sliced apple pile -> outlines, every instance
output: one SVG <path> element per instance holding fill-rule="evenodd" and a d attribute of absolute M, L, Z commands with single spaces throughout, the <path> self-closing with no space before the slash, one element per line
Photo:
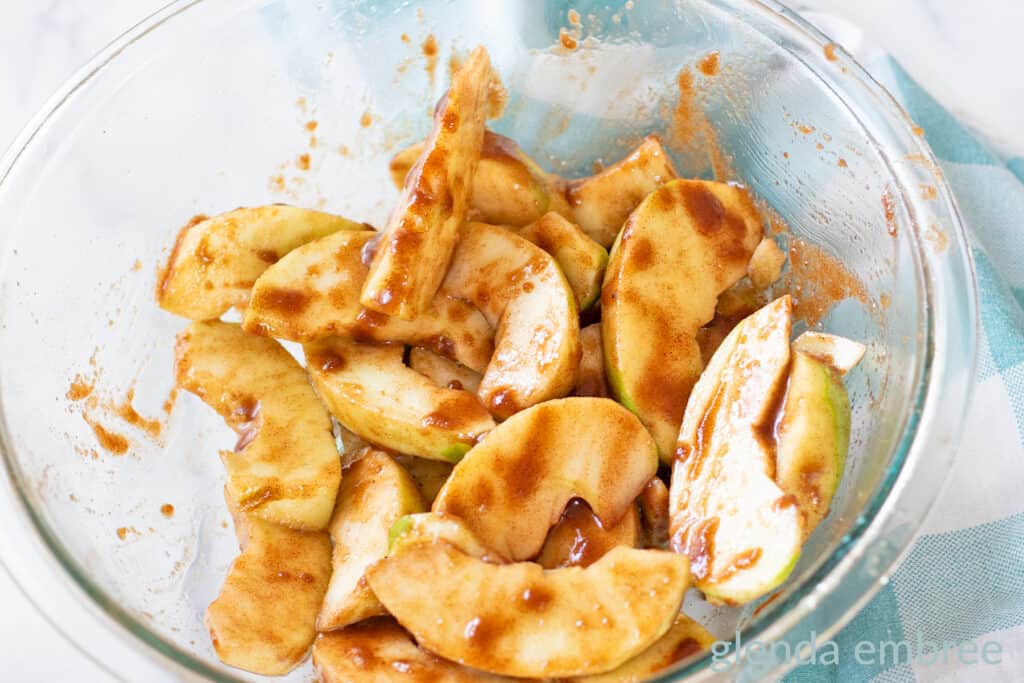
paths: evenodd
<path fill-rule="evenodd" d="M 368 570 L 368 583 L 391 614 L 414 636 L 420 645 L 452 661 L 486 671 L 518 677 L 553 677 L 599 673 L 615 668 L 657 641 L 673 624 L 689 583 L 686 558 L 674 553 L 616 547 L 588 568 L 572 567 L 546 571 L 533 562 L 498 565 L 479 560 L 445 542 L 408 545 Z M 429 577 L 429 590 L 421 577 Z"/>
<path fill-rule="evenodd" d="M 257 279 L 267 268 L 296 247 L 337 231 L 364 230 L 366 225 L 322 212 L 282 205 L 241 208 L 210 218 L 198 217 L 181 229 L 167 263 L 162 269 L 157 288 L 157 298 L 161 307 L 172 313 L 195 320 L 216 319 L 233 307 L 244 307 L 248 301 L 251 288 Z"/>
<path fill-rule="evenodd" d="M 494 77 L 487 52 L 478 47 L 454 75 L 450 88 L 436 108 L 433 129 L 419 157 L 406 179 L 398 205 L 393 212 L 374 254 L 361 295 L 361 304 L 375 311 L 405 319 L 413 319 L 430 305 L 444 277 L 457 241 L 460 227 L 466 217 L 472 181 L 480 156 L 488 111 L 488 97 Z"/>
<path fill-rule="evenodd" d="M 240 436 L 235 450 L 220 453 L 227 472 L 227 490 L 242 512 L 250 512 L 267 521 L 303 529 L 322 529 L 327 525 L 333 509 L 341 477 L 341 466 L 329 415 L 315 395 L 305 372 L 289 353 L 274 340 L 248 335 L 236 324 L 212 321 L 194 323 L 178 335 L 175 366 L 178 386 L 193 393 L 217 411 Z"/>
<path fill-rule="evenodd" d="M 505 229 L 481 223 L 469 223 L 465 227 L 444 284 L 445 290 L 472 302 L 496 329 L 495 352 L 483 376 L 477 395 L 496 417 L 504 419 L 529 406 L 568 394 L 575 384 L 579 361 L 579 323 L 575 296 L 563 273 L 550 255 L 527 240 Z"/>
<path fill-rule="evenodd" d="M 217 656 L 226 664 L 262 675 L 281 675 L 293 669 L 305 659 L 316 635 L 315 620 L 331 575 L 331 545 L 327 533 L 300 531 L 265 522 L 250 514 L 235 512 L 235 523 L 242 551 L 232 564 L 219 595 L 208 607 L 206 621 Z"/>
<path fill-rule="evenodd" d="M 484 127 L 503 94 L 485 49 L 477 47 L 457 71 L 436 108 L 430 137 L 393 157 L 390 171 L 401 193 L 382 231 L 331 214 L 283 206 L 236 210 L 183 228 L 160 280 L 157 296 L 161 307 L 194 320 L 176 344 L 176 383 L 214 408 L 239 435 L 235 450 L 223 452 L 227 497 L 242 547 L 206 617 L 216 653 L 226 664 L 264 675 L 284 674 L 302 662 L 311 647 L 319 681 L 478 680 L 640 681 L 708 648 L 715 638 L 680 610 L 690 582 L 715 605 L 742 605 L 763 596 L 788 578 L 808 537 L 828 514 L 843 474 L 851 432 L 851 406 L 842 378 L 866 352 L 859 343 L 814 330 L 792 341 L 792 303 L 784 291 L 785 251 L 768 235 L 752 195 L 739 184 L 679 178 L 658 137 L 648 136 L 629 156 L 589 177 L 569 180 L 541 169 L 515 142 Z M 303 344 L 305 369 L 278 340 Z M 242 315 L 241 325 L 215 320 L 233 307 Z"/>
<path fill-rule="evenodd" d="M 468 303 L 439 293 L 414 320 L 402 320 L 364 308 L 358 301 L 368 268 L 363 262 L 364 251 L 379 234 L 372 231 L 360 230 L 333 234 L 299 247 L 268 268 L 255 283 L 242 326 L 249 332 L 300 342 L 310 342 L 330 336 L 339 336 L 366 342 L 395 342 L 427 347 L 482 372 L 493 354 L 493 331 L 482 315 Z"/>
<path fill-rule="evenodd" d="M 493 420 L 476 396 L 464 390 L 437 387 L 428 378 L 403 364 L 403 347 L 399 345 L 372 345 L 335 338 L 329 338 L 305 346 L 307 369 L 315 386 L 331 413 L 345 427 L 371 443 L 397 452 L 451 462 L 458 462 L 480 436 L 494 427 Z"/>
<path fill-rule="evenodd" d="M 634 415 L 609 399 L 575 397 L 545 402 L 519 413 L 497 427 L 458 464 L 432 506 L 432 511 L 460 517 L 475 535 L 504 556 L 518 561 L 534 557 L 541 550 L 550 529 L 559 521 L 568 502 L 576 496 L 586 501 L 605 527 L 617 524 L 633 505 L 633 501 L 657 470 L 657 453 L 651 437 Z"/>
<path fill-rule="evenodd" d="M 337 629 L 373 616 L 387 614 L 366 583 L 364 573 L 368 566 L 386 556 L 388 548 L 388 531 L 397 519 L 424 509 L 417 487 L 406 471 L 387 454 L 371 448 L 345 471 L 329 530 L 333 545 L 333 574 L 315 626 L 321 631 Z"/>
<path fill-rule="evenodd" d="M 674 180 L 649 194 L 629 217 L 612 250 L 602 290 L 602 331 L 609 384 L 616 399 L 637 413 L 656 439 L 662 460 L 670 463 L 688 395 L 704 367 L 696 337 L 700 328 L 712 320 L 719 294 L 745 275 L 748 260 L 764 234 L 760 215 L 747 192 L 738 186 L 699 180 Z"/>
<path fill-rule="evenodd" d="M 403 680 L 437 683 L 463 683 L 513 681 L 509 679 L 458 665 L 420 648 L 407 632 L 391 618 L 375 618 L 338 631 L 322 634 L 313 645 L 313 664 L 320 683 L 390 683 Z"/>

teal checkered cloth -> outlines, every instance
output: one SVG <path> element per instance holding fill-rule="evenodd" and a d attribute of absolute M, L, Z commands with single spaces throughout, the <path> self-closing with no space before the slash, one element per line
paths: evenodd
<path fill-rule="evenodd" d="M 890 90 L 922 129 L 959 204 L 977 269 L 982 330 L 973 403 L 963 430 L 963 443 L 943 493 L 907 557 L 876 597 L 834 638 L 841 655 L 835 665 L 810 664 L 796 668 L 784 679 L 789 683 L 828 681 L 1024 681 L 1024 376 L 1024 158 L 1000 159 L 915 83 L 894 59 L 868 60 L 868 70 Z M 947 644 L 947 654 L 911 658 L 890 648 L 885 662 L 880 656 L 853 657 L 857 644 L 888 642 Z M 960 645 L 959 657 L 951 649 Z"/>

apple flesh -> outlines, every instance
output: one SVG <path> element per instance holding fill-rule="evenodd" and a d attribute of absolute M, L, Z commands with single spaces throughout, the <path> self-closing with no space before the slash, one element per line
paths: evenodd
<path fill-rule="evenodd" d="M 385 610 L 364 580 L 365 568 L 387 555 L 389 529 L 396 519 L 425 509 L 417 488 L 407 472 L 386 453 L 370 448 L 345 471 L 329 530 L 333 546 L 332 562 L 333 570 L 327 592 L 317 620 L 317 630 L 322 631 L 337 629 L 373 616 L 385 614 Z"/>
<path fill-rule="evenodd" d="M 670 489 L 671 541 L 673 549 L 690 557 L 695 586 L 713 600 L 736 606 L 755 600 L 781 584 L 788 576 L 799 557 L 804 535 L 803 517 L 793 496 L 781 489 L 774 479 L 775 448 L 772 431 L 785 389 L 790 359 L 791 301 L 787 295 L 771 303 L 740 323 L 717 350 L 690 396 L 680 432 Z"/>
<path fill-rule="evenodd" d="M 405 548 L 420 544 L 434 544 L 440 542 L 449 543 L 460 551 L 469 555 L 492 563 L 503 564 L 510 560 L 486 545 L 458 518 L 441 513 L 431 512 L 407 515 L 396 521 L 389 530 L 389 555 L 397 553 Z"/>
<path fill-rule="evenodd" d="M 633 414 L 609 399 L 576 397 L 545 402 L 517 414 L 490 432 L 456 467 L 432 506 L 432 511 L 459 517 L 476 536 L 505 557 L 519 561 L 537 556 L 550 529 L 559 521 L 566 506 L 573 497 L 584 499 L 606 528 L 617 524 L 630 509 L 635 498 L 657 471 L 657 453 L 652 438 Z"/>
<path fill-rule="evenodd" d="M 539 678 L 591 674 L 611 670 L 649 647 L 669 629 L 678 613 L 689 582 L 686 558 L 673 553 L 617 547 L 587 568 L 573 567 L 545 571 L 536 563 L 490 564 L 465 553 L 446 542 L 406 546 L 371 568 L 368 573 L 369 584 L 390 613 L 413 635 L 421 646 L 454 662 L 502 675 Z"/>
<path fill-rule="evenodd" d="M 249 300 L 250 290 L 257 278 L 272 264 L 298 246 L 338 231 L 363 230 L 365 225 L 322 212 L 281 205 L 241 208 L 210 218 L 199 216 L 181 229 L 167 263 L 162 269 L 157 286 L 158 305 L 169 312 L 194 320 L 210 320 L 218 318 L 232 307 L 244 307 Z"/>
<path fill-rule="evenodd" d="M 494 421 L 477 398 L 467 391 L 437 387 L 426 377 L 403 364 L 403 346 L 363 344 L 338 338 L 328 338 L 305 346 L 308 374 L 331 413 L 342 425 L 370 443 L 397 452 L 456 463 L 472 446 L 480 436 L 494 427 Z"/>
<path fill-rule="evenodd" d="M 620 522 L 606 528 L 585 502 L 575 498 L 567 506 L 561 518 L 550 531 L 542 549 L 535 561 L 546 569 L 574 566 L 587 567 L 602 557 L 613 548 L 619 546 L 638 547 L 640 539 L 640 528 L 639 515 L 635 506 L 630 506 Z"/>
<path fill-rule="evenodd" d="M 482 378 L 479 373 L 457 362 L 444 357 L 422 347 L 416 347 L 409 350 L 409 367 L 429 378 L 436 386 L 454 389 L 463 389 L 472 393 L 477 393 Z"/>
<path fill-rule="evenodd" d="M 639 683 L 677 663 L 711 648 L 717 640 L 714 636 L 698 623 L 684 614 L 680 613 L 668 632 L 646 650 L 617 668 L 607 673 L 573 678 L 573 683 Z"/>
<path fill-rule="evenodd" d="M 663 461 L 670 462 L 687 398 L 703 367 L 697 336 L 698 330 L 713 319 L 719 294 L 745 275 L 747 262 L 763 235 L 762 220 L 748 193 L 740 187 L 710 181 L 676 180 L 661 186 L 640 203 L 627 221 L 611 253 L 602 291 L 602 332 L 608 381 L 614 397 L 637 414 L 655 437 Z"/>
<path fill-rule="evenodd" d="M 573 394 L 578 396 L 609 397 L 609 391 L 605 378 L 603 346 L 601 336 L 601 323 L 595 323 L 580 329 L 581 355 L 577 383 Z"/>
<path fill-rule="evenodd" d="M 418 488 L 422 500 L 427 507 L 431 505 L 442 487 L 449 477 L 453 468 L 453 464 L 448 462 L 407 455 L 396 455 L 395 459 L 410 475 Z"/>
<path fill-rule="evenodd" d="M 579 360 L 579 323 L 575 297 L 561 270 L 550 255 L 527 240 L 506 229 L 481 223 L 470 223 L 465 227 L 444 284 L 444 291 L 472 302 L 496 329 L 495 352 L 481 379 L 478 396 L 493 415 L 503 420 L 529 406 L 568 394 L 575 385 Z"/>
<path fill-rule="evenodd" d="M 319 635 L 313 646 L 313 663 L 318 683 L 391 683 L 403 680 L 437 683 L 464 683 L 512 681 L 508 679 L 458 665 L 421 649 L 404 629 L 392 619 L 392 617 L 372 619 L 337 631 Z"/>
<path fill-rule="evenodd" d="M 361 305 L 378 312 L 410 321 L 429 307 L 445 275 L 462 225 L 466 218 L 474 174 L 480 158 L 488 109 L 488 97 L 494 77 L 486 50 L 477 47 L 453 76 L 450 88 L 435 111 L 433 129 L 420 156 L 407 177 L 397 206 L 392 213 L 372 260 L 361 296 Z"/>
<path fill-rule="evenodd" d="M 591 307 L 599 298 L 602 281 L 608 259 L 608 253 L 605 248 L 593 240 L 577 226 L 555 212 L 550 212 L 521 229 L 518 234 L 548 252 L 558 263 L 576 296 L 577 305 L 580 310 L 585 310 Z"/>
<path fill-rule="evenodd" d="M 571 208 L 573 221 L 596 242 L 606 248 L 612 245 L 627 218 L 643 199 L 662 185 L 678 177 L 671 161 L 658 138 L 652 135 L 645 138 L 638 147 L 626 157 L 593 176 L 568 182 L 565 196 Z"/>
<path fill-rule="evenodd" d="M 227 473 L 227 491 L 243 512 L 250 512 L 267 521 L 302 529 L 324 529 L 331 516 L 341 477 L 341 466 L 329 414 L 316 396 L 303 369 L 277 341 L 247 334 L 237 325 L 215 321 L 193 323 L 177 336 L 175 369 L 177 386 L 194 394 L 217 411 L 240 436 L 235 450 L 220 453 Z"/>
<path fill-rule="evenodd" d="M 331 545 L 327 533 L 299 531 L 266 522 L 251 515 L 236 512 L 235 521 L 243 552 L 232 563 L 219 595 L 207 608 L 206 621 L 216 655 L 227 665 L 268 676 L 286 674 L 305 659 L 316 635 L 315 622 L 331 573 Z"/>
<path fill-rule="evenodd" d="M 409 321 L 387 316 L 365 308 L 358 301 L 368 270 L 364 262 L 364 252 L 379 234 L 372 231 L 360 230 L 335 233 L 295 249 L 265 271 L 256 282 L 244 317 L 243 328 L 251 333 L 305 343 L 331 336 L 338 336 L 365 342 L 396 342 L 426 347 L 457 360 L 479 371 L 485 368 L 493 352 L 493 330 L 481 313 L 468 303 L 439 292 L 415 320 Z"/>

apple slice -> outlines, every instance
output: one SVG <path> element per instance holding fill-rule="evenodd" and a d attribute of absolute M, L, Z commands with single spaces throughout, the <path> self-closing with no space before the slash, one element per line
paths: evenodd
<path fill-rule="evenodd" d="M 580 310 L 585 310 L 591 307 L 598 299 L 608 256 L 606 249 L 592 239 L 576 225 L 554 212 L 548 212 L 536 221 L 522 228 L 518 234 L 552 255 L 564 274 L 576 296 L 577 303 Z"/>
<path fill-rule="evenodd" d="M 227 473 L 227 490 L 242 512 L 250 512 L 267 521 L 302 529 L 321 529 L 328 525 L 341 477 L 341 465 L 329 415 L 316 396 L 303 369 L 287 351 L 275 340 L 248 335 L 236 324 L 211 321 L 193 323 L 178 335 L 175 362 L 177 387 L 193 393 L 217 411 L 240 436 L 235 450 L 220 453 Z"/>
<path fill-rule="evenodd" d="M 444 285 L 444 290 L 472 302 L 496 329 L 495 352 L 483 376 L 478 394 L 491 413 L 502 419 L 532 405 L 568 394 L 575 384 L 579 360 L 579 326 L 575 295 L 553 258 L 535 245 L 506 229 L 481 223 L 470 223 L 464 229 Z"/>
<path fill-rule="evenodd" d="M 507 681 L 511 680 L 458 665 L 419 648 L 407 632 L 391 618 L 376 618 L 337 631 L 320 635 L 313 644 L 313 663 L 319 683 L 391 683 L 404 680 L 437 683 L 470 683 L 486 681 Z"/>
<path fill-rule="evenodd" d="M 316 616 L 331 577 L 331 545 L 327 533 L 299 531 L 266 522 L 244 513 L 234 515 L 242 551 L 232 564 L 219 595 L 207 608 L 206 621 L 216 654 L 225 664 L 261 675 L 282 675 L 293 669 L 305 659 L 314 640 Z"/>
<path fill-rule="evenodd" d="M 831 501 L 841 481 L 850 439 L 851 412 L 848 396 L 841 377 L 842 372 L 854 366 L 863 352 L 863 346 L 846 339 L 818 333 L 806 333 L 794 342 L 787 392 L 781 416 L 776 429 L 778 444 L 777 450 L 776 481 L 783 491 L 795 497 L 798 507 L 804 515 L 805 534 L 809 535 L 828 513 Z M 821 359 L 836 359 L 843 371 Z M 816 356 L 801 349 L 808 347 L 814 348 Z"/>
<path fill-rule="evenodd" d="M 415 482 L 424 503 L 427 507 L 431 505 L 453 470 L 453 463 L 406 455 L 396 455 L 395 459 L 409 474 Z"/>
<path fill-rule="evenodd" d="M 616 669 L 603 674 L 573 678 L 573 683 L 639 683 L 681 661 L 712 647 L 717 639 L 702 626 L 681 612 L 667 633 L 646 650 Z"/>
<path fill-rule="evenodd" d="M 652 135 L 645 138 L 637 148 L 626 157 L 593 176 L 569 182 L 566 192 L 566 197 L 571 208 L 574 222 L 595 241 L 606 248 L 612 244 L 630 213 L 639 205 L 644 198 L 662 185 L 677 177 L 670 158 L 657 137 Z"/>
<path fill-rule="evenodd" d="M 298 246 L 332 233 L 345 230 L 365 230 L 367 225 L 322 212 L 281 205 L 252 208 L 240 208 L 212 218 L 198 216 L 180 231 L 170 256 L 158 279 L 157 296 L 159 305 L 167 311 L 195 320 L 217 319 L 231 307 L 243 307 L 248 303 L 251 286 L 267 267 Z"/>
<path fill-rule="evenodd" d="M 561 518 L 550 531 L 543 547 L 535 561 L 546 569 L 573 566 L 588 567 L 613 548 L 618 546 L 637 547 L 640 537 L 639 515 L 635 506 L 630 506 L 622 520 L 606 529 L 583 500 L 573 499 L 567 506 Z"/>
<path fill-rule="evenodd" d="M 415 320 L 406 321 L 363 308 L 359 301 L 360 292 L 366 278 L 367 268 L 363 261 L 364 251 L 379 234 L 366 230 L 333 234 L 297 248 L 265 271 L 255 283 L 242 327 L 248 332 L 300 342 L 308 342 L 330 336 L 339 336 L 367 342 L 396 342 L 427 347 L 457 360 L 482 372 L 492 356 L 494 332 L 480 312 L 466 302 L 439 293 Z"/>
<path fill-rule="evenodd" d="M 494 422 L 476 396 L 466 391 L 436 387 L 429 379 L 402 363 L 403 347 L 399 345 L 370 345 L 337 338 L 328 338 L 305 346 L 308 372 L 318 392 L 335 418 L 345 427 L 371 443 L 398 452 L 451 462 L 459 461 L 481 435 L 494 427 Z"/>
<path fill-rule="evenodd" d="M 484 135 L 479 162 L 473 177 L 470 204 L 470 213 L 473 219 L 497 225 L 522 226 L 535 221 L 550 209 L 560 207 L 568 214 L 567 205 L 559 189 L 559 179 L 551 178 L 509 138 L 487 130 Z M 423 142 L 396 153 L 390 164 L 390 173 L 397 188 L 402 189 L 410 171 L 423 150 Z"/>
<path fill-rule="evenodd" d="M 702 360 L 696 337 L 698 330 L 713 319 L 719 294 L 745 275 L 748 260 L 763 234 L 762 221 L 748 193 L 740 187 L 711 181 L 675 180 L 652 192 L 631 214 L 611 253 L 602 293 L 602 332 L 608 381 L 614 396 L 638 415 L 654 436 L 663 461 L 670 462 L 689 393 L 701 372 Z"/>
<path fill-rule="evenodd" d="M 329 530 L 333 544 L 333 575 L 317 620 L 317 630 L 322 631 L 337 629 L 373 616 L 385 614 L 385 610 L 366 583 L 364 573 L 367 567 L 385 556 L 388 550 L 388 531 L 397 519 L 424 509 L 417 487 L 406 471 L 386 453 L 370 448 L 345 471 Z"/>
<path fill-rule="evenodd" d="M 411 349 L 409 353 L 409 367 L 419 372 L 433 381 L 435 385 L 452 389 L 464 389 L 472 393 L 477 393 L 481 379 L 480 374 L 457 362 L 444 357 L 425 348 L 417 347 Z"/>
<path fill-rule="evenodd" d="M 765 236 L 755 249 L 748 264 L 748 274 L 752 287 L 758 291 L 763 291 L 779 280 L 786 260 L 786 255 L 772 237 Z"/>
<path fill-rule="evenodd" d="M 366 307 L 384 314 L 411 320 L 430 305 L 447 271 L 458 236 L 459 229 L 466 217 L 471 186 L 482 148 L 488 108 L 488 97 L 494 76 L 486 50 L 477 47 L 454 75 L 449 90 L 439 103 L 435 112 L 433 129 L 419 158 L 409 174 L 397 206 L 391 216 L 374 256 L 362 291 L 361 302 Z"/>
<path fill-rule="evenodd" d="M 608 397 L 609 393 L 605 378 L 604 363 L 604 355 L 601 334 L 601 323 L 595 323 L 580 329 L 581 355 L 577 383 L 573 394 L 579 396 Z"/>
<path fill-rule="evenodd" d="M 860 362 L 866 350 L 865 346 L 855 341 L 838 336 L 814 331 L 806 331 L 793 342 L 793 351 L 799 351 L 820 361 L 835 370 L 842 377 Z"/>
<path fill-rule="evenodd" d="M 389 611 L 427 649 L 453 661 L 497 674 L 525 677 L 558 677 L 602 672 L 615 668 L 656 641 L 672 624 L 689 583 L 686 559 L 673 553 L 616 547 L 588 568 L 573 567 L 546 571 L 533 562 L 497 565 L 472 557 L 447 542 L 409 545 L 372 567 L 367 574 L 370 585 Z"/>
<path fill-rule="evenodd" d="M 492 563 L 503 564 L 510 560 L 480 541 L 459 518 L 440 513 L 410 514 L 398 520 L 391 528 L 389 534 L 389 555 L 399 552 L 404 548 L 419 544 L 435 544 L 443 541 L 451 544 L 461 552 Z"/>
<path fill-rule="evenodd" d="M 742 321 L 720 346 L 692 392 L 682 424 L 670 492 L 672 548 L 689 556 L 696 586 L 710 598 L 732 606 L 747 603 L 771 591 L 787 578 L 799 557 L 804 535 L 803 519 L 794 497 L 781 489 L 774 479 L 775 444 L 772 432 L 784 393 L 790 360 L 791 300 L 785 295 Z"/>
<path fill-rule="evenodd" d="M 669 512 L 669 490 L 659 477 L 654 477 L 644 488 L 637 500 L 643 525 L 644 537 L 644 547 L 668 549 L 670 519 Z"/>
<path fill-rule="evenodd" d="M 474 534 L 503 555 L 517 561 L 534 557 L 541 550 L 550 528 L 558 522 L 568 502 L 575 497 L 583 498 L 606 527 L 617 524 L 633 505 L 633 501 L 657 470 L 656 448 L 650 436 L 633 414 L 609 399 L 575 397 L 542 403 L 519 413 L 497 427 L 458 464 L 432 506 L 432 510 L 460 517 Z"/>

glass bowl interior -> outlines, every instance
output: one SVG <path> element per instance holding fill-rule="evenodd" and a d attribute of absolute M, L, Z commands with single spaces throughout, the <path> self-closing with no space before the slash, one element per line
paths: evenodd
<path fill-rule="evenodd" d="M 747 184 L 779 217 L 768 227 L 790 251 L 787 280 L 805 323 L 861 341 L 869 348 L 863 364 L 847 378 L 853 407 L 852 440 L 844 480 L 830 515 L 812 537 L 792 578 L 764 610 L 712 608 L 692 595 L 685 607 L 721 638 L 739 631 L 784 639 L 809 618 L 822 635 L 865 598 L 901 551 L 935 495 L 954 440 L 936 420 L 962 412 L 973 354 L 973 293 L 969 261 L 956 213 L 929 153 L 896 108 L 852 61 L 779 7 L 738 0 L 608 5 L 602 2 L 478 3 L 471 0 L 392 2 L 224 0 L 177 3 L 124 37 L 67 90 L 7 158 L 0 194 L 4 255 L 0 300 L 0 396 L 5 464 L 27 536 L 43 540 L 37 549 L 3 549 L 5 562 L 29 552 L 57 559 L 54 566 L 22 558 L 22 576 L 56 572 L 75 581 L 65 588 L 142 639 L 141 650 L 163 654 L 198 677 L 247 680 L 216 662 L 202 619 L 237 548 L 223 497 L 218 450 L 231 448 L 235 437 L 205 405 L 183 394 L 169 415 L 174 335 L 185 323 L 157 309 L 153 299 L 156 265 L 165 258 L 178 227 L 195 214 L 277 202 L 321 208 L 381 226 L 396 195 L 387 170 L 391 154 L 426 135 L 431 107 L 448 83 L 449 58 L 479 44 L 487 46 L 509 92 L 507 110 L 493 128 L 516 139 L 545 169 L 576 177 L 624 155 L 647 132 L 661 133 L 684 175 L 731 178 Z M 915 459 L 925 423 L 935 446 L 926 472 Z M 707 657 L 677 675 L 713 676 Z M 68 397 L 93 384 L 92 403 Z M 159 427 L 129 417 L 127 403 Z M 560 31 L 580 43 L 574 51 L 561 44 Z M 930 405 L 944 391 L 946 406 Z M 306 680 L 303 668 L 287 680 Z"/>

